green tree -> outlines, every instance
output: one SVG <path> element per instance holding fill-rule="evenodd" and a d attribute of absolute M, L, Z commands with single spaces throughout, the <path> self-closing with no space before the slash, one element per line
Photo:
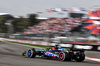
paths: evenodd
<path fill-rule="evenodd" d="M 5 25 L 6 19 L 4 18 L 6 17 L 0 16 L 0 33 L 6 33 L 7 31 L 7 26 Z"/>
<path fill-rule="evenodd" d="M 28 17 L 29 21 L 31 25 L 29 26 L 32 26 L 38 24 L 40 22 L 35 18 L 39 15 L 35 14 L 29 14 Z"/>
<path fill-rule="evenodd" d="M 27 18 L 19 17 L 21 18 L 18 18 L 14 19 L 12 23 L 13 25 L 14 30 L 15 34 L 17 32 L 22 32 L 22 30 L 23 30 L 29 26 L 31 24 L 29 23 Z"/>

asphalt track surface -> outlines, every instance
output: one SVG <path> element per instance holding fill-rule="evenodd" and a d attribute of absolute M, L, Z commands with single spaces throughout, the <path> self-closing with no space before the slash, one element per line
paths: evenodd
<path fill-rule="evenodd" d="M 23 51 L 28 49 L 31 48 L 32 48 L 32 47 L 20 45 L 6 42 L 0 42 L 0 66 L 100 66 L 100 62 L 93 61 L 85 59 L 86 60 L 82 62 L 70 61 L 69 62 L 67 61 L 65 62 L 56 60 L 48 59 L 43 59 L 39 57 L 33 58 L 24 57 L 21 55 Z M 87 51 L 85 52 L 86 56 L 90 57 L 99 58 L 100 60 L 100 52 L 91 51 Z M 35 48 L 38 49 L 40 48 Z"/>

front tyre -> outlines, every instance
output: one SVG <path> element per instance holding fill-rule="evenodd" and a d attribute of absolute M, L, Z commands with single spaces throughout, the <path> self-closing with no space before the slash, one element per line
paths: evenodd
<path fill-rule="evenodd" d="M 33 47 L 32 49 L 29 49 L 27 55 L 29 56 L 27 57 L 34 58 L 36 55 L 36 51 Z"/>
<path fill-rule="evenodd" d="M 62 61 L 70 61 L 71 60 L 69 54 L 66 52 L 61 52 L 59 55 L 59 59 Z"/>

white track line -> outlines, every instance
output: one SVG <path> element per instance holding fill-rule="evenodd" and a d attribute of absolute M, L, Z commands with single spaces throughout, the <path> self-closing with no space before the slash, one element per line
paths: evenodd
<path fill-rule="evenodd" d="M 86 59 L 95 61 L 100 62 L 100 59 L 89 57 L 85 57 Z"/>

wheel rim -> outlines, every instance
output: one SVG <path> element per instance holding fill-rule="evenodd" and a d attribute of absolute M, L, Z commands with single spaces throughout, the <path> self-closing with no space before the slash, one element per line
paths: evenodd
<path fill-rule="evenodd" d="M 28 51 L 28 56 L 31 56 L 31 50 Z"/>
<path fill-rule="evenodd" d="M 64 57 L 64 55 L 62 54 L 60 54 L 60 59 L 63 59 Z"/>

